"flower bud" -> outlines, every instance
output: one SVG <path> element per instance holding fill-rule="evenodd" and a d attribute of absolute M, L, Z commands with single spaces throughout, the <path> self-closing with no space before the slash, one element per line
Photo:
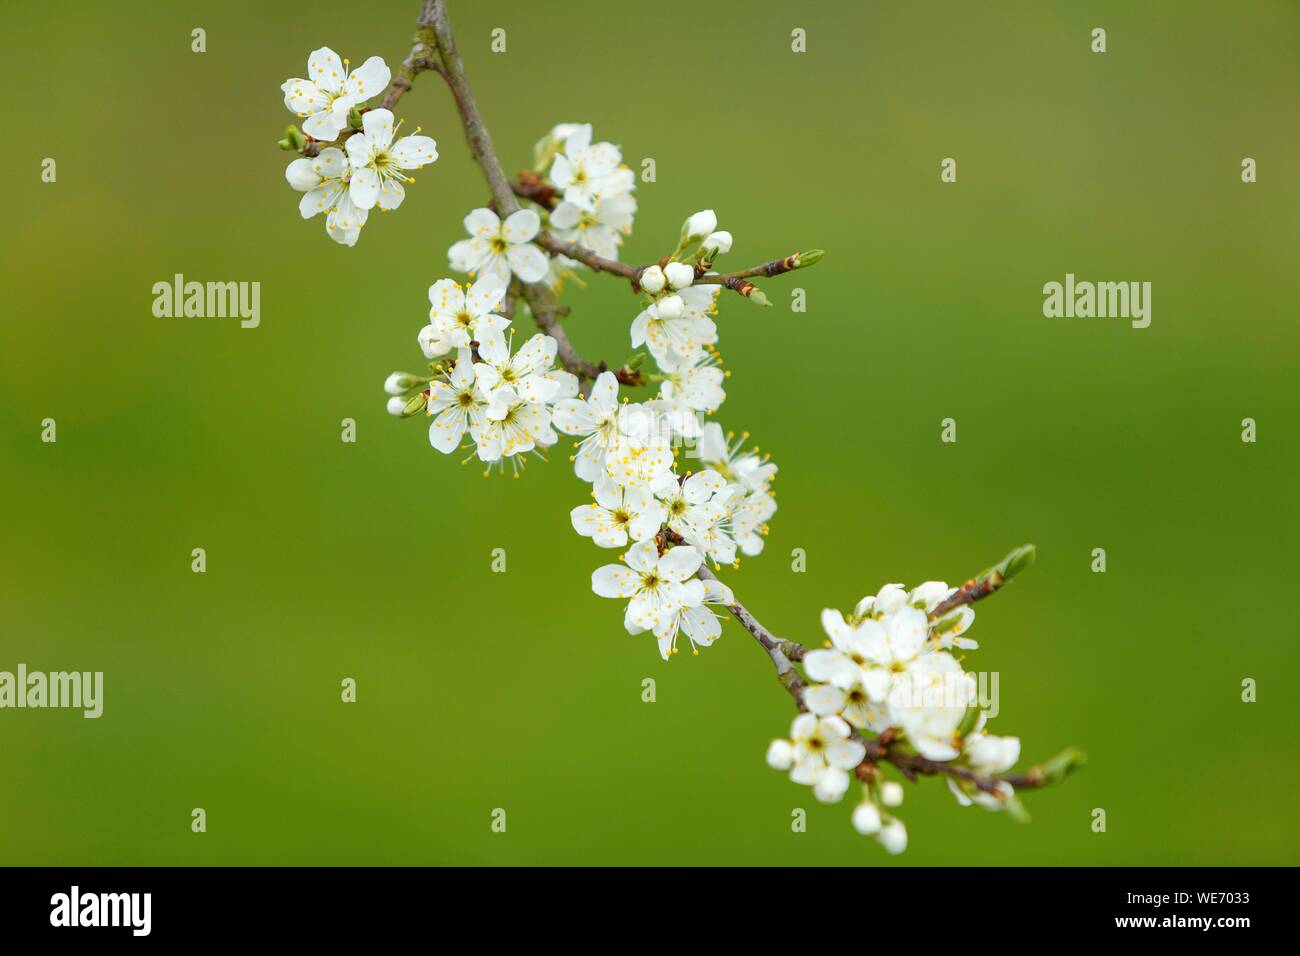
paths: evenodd
<path fill-rule="evenodd" d="M 390 415 L 402 418 L 409 417 L 424 411 L 426 407 L 426 396 L 422 393 L 418 393 L 406 399 L 394 396 L 389 399 L 387 405 L 387 410 Z"/>
<path fill-rule="evenodd" d="M 882 825 L 881 815 L 877 807 L 872 802 L 863 802 L 854 809 L 851 818 L 852 825 L 860 834 L 870 836 L 879 832 Z"/>
<path fill-rule="evenodd" d="M 657 294 L 665 287 L 666 279 L 664 271 L 656 264 L 648 267 L 642 272 L 638 282 L 641 289 L 653 295 Z"/>
<path fill-rule="evenodd" d="M 782 739 L 776 739 L 771 742 L 766 754 L 766 763 L 775 770 L 786 771 L 793 765 L 793 747 L 789 741 Z"/>
<path fill-rule="evenodd" d="M 716 231 L 709 234 L 703 241 L 702 245 L 705 251 L 713 255 L 726 254 L 731 250 L 733 239 L 732 234 L 727 231 Z"/>
<path fill-rule="evenodd" d="M 291 125 L 286 128 L 286 134 L 284 138 L 279 141 L 280 148 L 287 150 L 300 151 L 304 148 L 306 142 L 303 134 L 296 126 Z"/>
<path fill-rule="evenodd" d="M 403 372 L 392 372 L 385 381 L 384 389 L 387 393 L 394 396 L 402 396 L 413 388 L 425 384 L 427 380 L 411 373 Z"/>
<path fill-rule="evenodd" d="M 678 262 L 671 262 L 662 270 L 668 284 L 674 289 L 681 289 L 690 286 L 694 279 L 694 268 L 684 263 Z"/>
<path fill-rule="evenodd" d="M 666 320 L 670 321 L 680 318 L 684 310 L 684 303 L 681 297 L 676 295 L 669 295 L 659 300 L 657 304 L 658 316 L 661 320 Z"/>
<path fill-rule="evenodd" d="M 700 239 L 716 230 L 717 224 L 717 217 L 713 210 L 709 209 L 698 212 L 689 217 L 685 222 L 682 229 L 682 239 L 687 242 Z"/>
<path fill-rule="evenodd" d="M 827 767 L 817 780 L 813 787 L 814 796 L 820 801 L 826 803 L 838 802 L 845 794 L 849 785 L 849 776 L 845 771 L 836 767 Z"/>
<path fill-rule="evenodd" d="M 895 818 L 890 818 L 883 826 L 877 836 L 879 841 L 890 854 L 896 855 L 901 854 L 907 847 L 907 832 L 903 822 Z"/>
<path fill-rule="evenodd" d="M 887 807 L 898 807 L 903 803 L 904 797 L 904 791 L 902 785 L 895 781 L 884 781 L 880 786 L 880 799 L 882 804 Z"/>

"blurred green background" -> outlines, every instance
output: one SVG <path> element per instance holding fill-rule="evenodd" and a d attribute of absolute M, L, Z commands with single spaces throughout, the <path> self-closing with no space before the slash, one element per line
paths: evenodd
<path fill-rule="evenodd" d="M 323 3 L 311 9 L 272 3 L 24 4 L 5 11 L 11 135 L 3 159 L 10 218 L 0 240 L 6 311 L 0 333 L 1 668 L 104 670 L 106 713 L 97 722 L 68 711 L 0 711 L 0 862 L 15 864 L 1292 864 L 1300 862 L 1294 594 L 1297 561 L 1296 238 L 1300 215 L 1300 6 L 1292 2 L 713 4 L 667 0 L 651 11 L 599 2 L 451 4 L 468 72 L 507 168 L 527 167 L 533 141 L 558 121 L 588 121 L 633 164 L 657 160 L 624 259 L 643 262 L 669 251 L 685 215 L 708 206 L 737 237 L 730 268 L 817 246 L 829 251 L 816 269 L 764 283 L 776 309 L 723 299 L 720 345 L 733 372 L 719 420 L 755 439 L 781 466 L 769 551 L 725 578 L 778 634 L 817 643 L 820 608 L 849 605 L 887 581 L 961 580 L 1025 540 L 1039 545 L 1039 564 L 979 610 L 969 668 L 1001 672 L 1001 712 L 991 729 L 1022 736 L 1026 764 L 1077 743 L 1091 760 L 1067 785 L 1027 796 L 1031 825 L 957 806 L 939 780 L 908 788 L 909 851 L 897 861 L 849 828 L 850 802 L 826 808 L 762 762 L 768 740 L 787 732 L 792 710 L 765 657 L 730 620 L 713 649 L 662 664 L 649 637 L 624 634 L 620 607 L 589 592 L 589 572 L 614 557 L 571 532 L 567 511 L 586 497 L 563 458 L 493 481 L 430 450 L 422 423 L 388 418 L 380 383 L 392 368 L 421 368 L 416 335 L 464 213 L 488 198 L 438 78 L 424 75 L 397 112 L 438 140 L 441 154 L 394 215 L 374 216 L 353 250 L 298 217 L 276 142 L 289 120 L 278 88 L 319 45 L 396 64 L 406 55 L 419 3 Z M 261 281 L 261 328 L 243 331 L 233 319 L 155 319 L 150 286 L 179 272 L 194 280 Z M 1083 279 L 1152 281 L 1153 322 L 1043 318 L 1041 286 L 1070 272 Z M 599 279 L 568 294 L 570 335 L 587 356 L 622 361 L 636 304 L 621 281 Z M 940 185 L 939 161 L 957 158 L 959 182 Z M 1089 52 L 1092 27 L 1108 29 L 1108 53 Z M 942 418 L 958 420 L 958 444 L 939 443 Z M 190 808 L 207 809 L 208 833 L 190 833 Z M 341 678 L 358 680 L 358 703 L 339 702 Z M 1239 181 L 1244 156 L 1259 161 L 1258 184 Z M 791 808 L 808 808 L 808 832 L 791 833 Z M 1243 417 L 1259 422 L 1258 444 L 1239 441 Z M 495 547 L 508 549 L 508 574 L 489 572 Z M 44 417 L 58 420 L 58 444 L 39 441 Z M 190 573 L 193 547 L 207 549 L 208 573 Z M 508 833 L 489 832 L 494 807 L 508 810 Z M 1244 677 L 1259 681 L 1258 703 L 1239 701 Z M 489 52 L 492 28 L 507 29 L 507 53 Z M 42 158 L 57 159 L 58 183 L 40 182 Z M 807 30 L 807 54 L 790 53 L 792 28 Z M 790 313 L 793 287 L 807 289 L 808 312 Z M 791 549 L 807 550 L 807 574 L 791 573 Z M 1095 547 L 1108 550 L 1108 573 L 1090 573 Z M 207 30 L 207 53 L 190 52 L 192 28 Z M 357 444 L 339 441 L 345 417 L 358 421 Z M 658 680 L 657 703 L 641 703 L 643 678 Z M 1108 811 L 1107 833 L 1090 830 L 1095 807 Z"/>

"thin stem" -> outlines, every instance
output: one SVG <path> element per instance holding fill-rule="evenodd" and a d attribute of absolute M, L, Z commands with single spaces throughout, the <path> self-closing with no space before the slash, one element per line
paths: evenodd
<path fill-rule="evenodd" d="M 807 685 L 793 665 L 791 655 L 795 655 L 795 659 L 802 659 L 805 650 L 801 645 L 780 639 L 761 624 L 743 604 L 737 601 L 727 606 L 730 612 L 767 652 L 776 670 L 778 680 L 792 696 L 801 711 L 806 709 L 803 699 L 803 692 Z M 717 576 L 703 564 L 697 573 L 702 580 L 718 581 Z"/>
<path fill-rule="evenodd" d="M 505 219 L 519 208 L 512 186 L 496 154 L 487 128 L 467 80 L 444 0 L 426 0 L 421 16 L 421 24 L 428 23 L 441 58 L 442 73 L 452 91 L 473 158 L 482 171 L 499 214 Z M 558 358 L 567 370 L 578 377 L 583 388 L 593 380 L 602 366 L 586 361 L 573 346 L 559 320 L 554 295 L 544 283 L 522 285 L 523 297 L 528 304 L 538 328 L 556 341 Z"/>

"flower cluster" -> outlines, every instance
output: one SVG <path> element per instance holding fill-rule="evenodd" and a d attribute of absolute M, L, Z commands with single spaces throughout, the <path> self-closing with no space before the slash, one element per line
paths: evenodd
<path fill-rule="evenodd" d="M 623 163 L 620 148 L 607 142 L 592 143 L 592 127 L 588 124 L 559 124 L 535 146 L 536 172 L 546 174 L 543 182 L 563 197 L 549 215 L 549 229 L 559 239 L 576 244 L 605 258 L 616 259 L 623 241 L 631 232 L 637 205 L 634 195 L 635 175 Z M 563 256 L 554 274 L 557 278 L 576 264 Z"/>
<path fill-rule="evenodd" d="M 863 763 L 867 752 L 857 732 L 889 733 L 925 759 L 970 769 L 981 776 L 1004 773 L 1019 759 L 1019 739 L 989 735 L 979 706 L 975 676 L 965 673 L 950 648 L 975 649 L 978 645 L 964 635 L 974 621 L 974 611 L 965 604 L 931 621 L 932 613 L 957 590 L 934 580 L 907 592 L 901 584 L 888 584 L 875 595 L 863 598 L 848 617 L 833 608 L 822 611 L 822 624 L 828 639 L 826 648 L 806 652 L 801 663 L 809 682 L 802 695 L 808 711 L 795 718 L 790 739 L 774 740 L 768 751 L 768 764 L 786 772 L 794 782 L 812 786 L 819 801 L 838 802 L 848 790 L 850 773 L 863 766 L 863 798 L 851 820 L 860 833 L 875 835 L 890 852 L 902 852 L 908 839 L 902 822 L 881 810 L 902 803 L 901 787 L 880 777 L 879 770 Z M 1020 812 L 1011 784 L 999 781 L 992 794 L 951 775 L 947 781 L 960 804 Z"/>
<path fill-rule="evenodd" d="M 460 448 L 467 437 L 479 461 L 520 473 L 527 455 L 544 456 L 562 434 L 572 437 L 574 473 L 591 487 L 592 502 L 571 509 L 572 527 L 599 547 L 625 549 L 620 562 L 599 568 L 591 578 L 595 594 L 625 601 L 624 626 L 632 634 L 651 632 L 665 661 L 677 651 L 678 636 L 684 633 L 694 650 L 711 645 L 722 629 L 712 606 L 733 603 L 731 589 L 699 571 L 707 560 L 719 567 L 759 553 L 776 504 L 771 488 L 777 466 L 707 418 L 726 400 L 714 316 L 720 285 L 696 282 L 731 245 L 731 235 L 716 231 L 716 215 L 707 209 L 686 219 L 674 252 L 640 274 L 641 311 L 631 322 L 630 344 L 649 348 L 657 366 L 658 393 L 640 402 L 621 395 L 616 373 L 600 371 L 584 394 L 577 376 L 556 365 L 557 343 L 550 335 L 536 334 L 513 352 L 510 323 L 502 303 L 523 284 L 545 282 L 579 263 L 556 264 L 534 241 L 543 224 L 565 238 L 565 223 L 574 223 L 572 240 L 602 255 L 613 254 L 631 227 L 633 177 L 612 144 L 591 142 L 590 125 L 560 125 L 538 145 L 539 162 L 559 200 L 554 209 L 526 206 L 501 219 L 491 208 L 473 209 L 463 222 L 469 237 L 455 243 L 447 253 L 452 268 L 472 278 L 471 286 L 442 278 L 429 289 L 429 321 L 416 337 L 433 374 L 393 373 L 386 384 L 390 413 L 404 417 L 424 412 L 431 417 L 429 443 L 444 454 Z M 699 467 L 682 469 L 678 458 L 698 458 Z"/>
<path fill-rule="evenodd" d="M 397 129 L 392 112 L 385 108 L 365 109 L 363 105 L 386 88 L 392 75 L 382 57 L 370 57 L 355 72 L 332 50 L 325 47 L 313 51 L 308 58 L 308 78 L 291 78 L 282 84 L 285 106 L 303 120 L 302 131 L 315 141 L 315 155 L 294 159 L 286 169 L 286 179 L 294 189 L 304 193 L 298 208 L 304 219 L 325 213 L 327 235 L 345 246 L 355 245 L 371 209 L 390 210 L 400 207 L 405 195 L 404 185 L 414 181 L 409 173 L 437 160 L 436 142 L 428 136 L 408 135 L 395 140 Z"/>

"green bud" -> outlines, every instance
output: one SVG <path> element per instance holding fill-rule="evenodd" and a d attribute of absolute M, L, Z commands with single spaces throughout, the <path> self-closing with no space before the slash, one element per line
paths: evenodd
<path fill-rule="evenodd" d="M 647 356 L 644 351 L 638 351 L 628 358 L 624 365 L 624 367 L 630 370 L 634 370 L 641 367 Z"/>
<path fill-rule="evenodd" d="M 1034 545 L 1028 544 L 1015 549 L 1006 556 L 996 567 L 1004 580 L 1009 580 L 1033 563 L 1036 557 L 1036 549 Z"/>
<path fill-rule="evenodd" d="M 306 143 L 305 137 L 296 126 L 291 125 L 286 128 L 285 140 L 289 144 L 287 148 L 300 151 L 305 147 Z"/>
<path fill-rule="evenodd" d="M 767 307 L 771 307 L 772 304 L 761 290 L 755 287 L 748 297 L 750 301 L 757 305 Z"/>
<path fill-rule="evenodd" d="M 362 116 L 359 110 L 354 106 L 349 110 L 348 117 L 348 122 L 351 128 L 356 129 L 361 129 L 363 125 Z"/>
<path fill-rule="evenodd" d="M 798 269 L 811 266 L 817 263 L 825 254 L 824 250 L 817 249 L 797 254 Z"/>
<path fill-rule="evenodd" d="M 1063 751 L 1042 764 L 1042 771 L 1045 777 L 1049 782 L 1058 783 L 1063 780 L 1074 770 L 1082 766 L 1086 761 L 1086 755 L 1076 747 L 1070 747 Z"/>

